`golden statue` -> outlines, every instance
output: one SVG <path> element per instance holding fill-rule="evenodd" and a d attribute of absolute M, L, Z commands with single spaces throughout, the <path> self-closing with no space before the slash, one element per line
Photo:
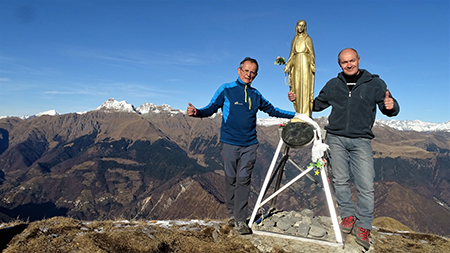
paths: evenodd
<path fill-rule="evenodd" d="M 310 117 L 312 112 L 314 95 L 315 62 L 315 55 L 312 40 L 306 32 L 307 25 L 305 20 L 301 20 L 297 22 L 296 29 L 296 34 L 292 42 L 290 54 L 284 70 L 285 74 L 289 72 L 289 85 L 290 89 L 296 96 L 296 100 L 292 102 L 297 113 L 304 114 Z"/>

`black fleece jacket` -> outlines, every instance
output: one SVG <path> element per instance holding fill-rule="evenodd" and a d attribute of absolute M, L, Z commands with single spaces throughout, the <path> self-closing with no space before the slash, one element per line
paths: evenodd
<path fill-rule="evenodd" d="M 367 138 L 371 139 L 375 137 L 372 130 L 375 119 L 377 106 L 383 114 L 389 117 L 396 116 L 400 111 L 399 105 L 394 98 L 394 108 L 391 110 L 387 110 L 384 105 L 384 100 L 386 95 L 386 91 L 389 91 L 389 96 L 393 98 L 385 83 L 378 75 L 374 75 L 363 69 L 359 69 L 362 73 L 355 86 L 351 91 L 348 89 L 347 84 L 342 72 L 335 78 L 329 80 L 314 100 L 313 111 L 321 111 L 332 105 L 332 109 L 328 119 L 329 123 L 325 128 L 328 133 L 351 138 Z"/>

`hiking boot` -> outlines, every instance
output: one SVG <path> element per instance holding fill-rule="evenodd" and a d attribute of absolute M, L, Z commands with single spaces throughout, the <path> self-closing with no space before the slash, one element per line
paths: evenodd
<path fill-rule="evenodd" d="M 353 229 L 352 233 L 355 237 L 355 241 L 360 245 L 363 246 L 367 251 L 370 247 L 370 243 L 369 240 L 370 230 L 359 227 L 358 227 L 354 229 Z"/>
<path fill-rule="evenodd" d="M 238 221 L 237 223 L 236 221 L 236 228 L 237 232 L 241 235 L 250 234 L 252 233 L 250 229 L 246 223 L 242 221 Z"/>
<path fill-rule="evenodd" d="M 235 219 L 236 218 L 233 217 L 229 218 L 229 219 L 227 223 L 227 225 L 231 227 L 235 227 Z"/>
<path fill-rule="evenodd" d="M 346 218 L 343 218 L 340 224 L 340 228 L 342 232 L 342 233 L 349 234 L 350 234 L 352 230 L 355 223 L 356 219 L 354 216 L 350 216 Z"/>

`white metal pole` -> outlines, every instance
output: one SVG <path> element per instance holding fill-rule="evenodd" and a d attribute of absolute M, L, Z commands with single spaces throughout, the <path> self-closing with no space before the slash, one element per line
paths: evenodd
<path fill-rule="evenodd" d="M 323 184 L 326 197 L 330 213 L 337 242 L 339 243 L 343 243 L 343 240 L 340 228 L 339 227 L 336 210 L 334 204 L 334 200 L 333 202 L 329 184 L 325 169 L 325 165 L 320 171 Z"/>
<path fill-rule="evenodd" d="M 262 206 L 273 198 L 279 194 L 287 188 L 306 174 L 310 172 L 313 168 L 314 167 L 311 167 L 304 171 L 281 188 L 274 193 L 260 204 Z"/>

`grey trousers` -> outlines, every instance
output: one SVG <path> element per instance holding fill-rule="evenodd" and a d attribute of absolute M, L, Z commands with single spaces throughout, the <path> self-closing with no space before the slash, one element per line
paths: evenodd
<path fill-rule="evenodd" d="M 251 175 L 256 159 L 256 152 L 259 144 L 243 147 L 222 143 L 221 155 L 224 163 L 226 196 L 226 204 L 230 217 L 235 217 L 235 221 L 246 221 L 247 215 L 248 199 L 250 191 Z"/>

